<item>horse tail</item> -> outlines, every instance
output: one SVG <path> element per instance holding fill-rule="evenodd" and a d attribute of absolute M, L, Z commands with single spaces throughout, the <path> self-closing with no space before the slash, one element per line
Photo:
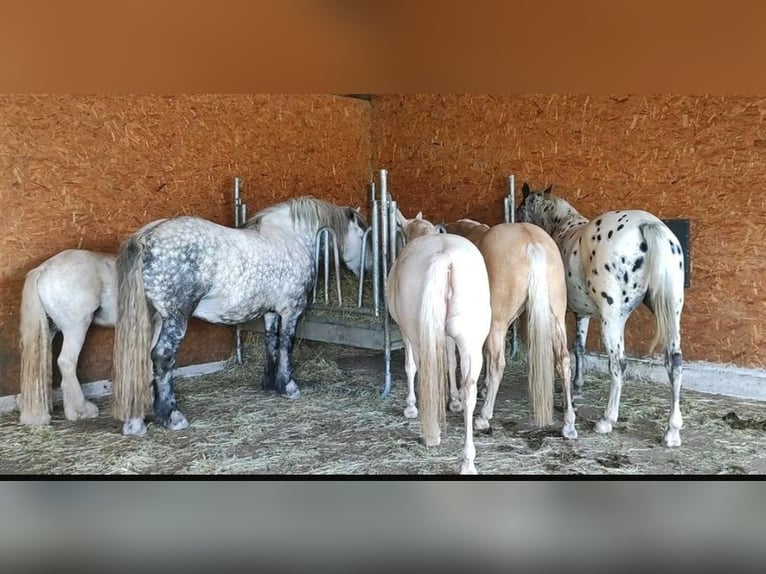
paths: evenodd
<path fill-rule="evenodd" d="M 540 244 L 528 244 L 526 251 L 530 267 L 526 310 L 528 325 L 528 348 L 529 394 L 533 421 L 539 428 L 553 423 L 554 334 L 560 335 L 559 330 L 554 327 L 555 319 L 550 303 L 550 296 L 547 272 L 547 260 L 545 251 Z"/>
<path fill-rule="evenodd" d="M 50 412 L 52 405 L 52 355 L 49 320 L 38 292 L 38 283 L 43 267 L 39 266 L 28 273 L 23 286 L 20 313 L 20 335 L 21 373 L 19 406 L 21 423 L 27 425 L 44 425 L 50 423 Z"/>
<path fill-rule="evenodd" d="M 418 367 L 420 398 L 419 418 L 426 446 L 435 446 L 439 444 L 441 428 L 446 418 L 446 393 L 445 386 L 446 364 L 446 328 L 447 300 L 451 291 L 451 274 L 452 262 L 447 254 L 439 254 L 431 260 L 426 270 L 426 284 L 423 291 L 419 312 L 419 363 Z"/>
<path fill-rule="evenodd" d="M 656 326 L 656 333 L 647 353 L 652 354 L 658 345 L 664 350 L 672 340 L 679 340 L 678 323 L 675 319 L 675 312 L 677 308 L 674 301 L 683 295 L 683 283 L 678 281 L 678 270 L 668 260 L 668 235 L 666 226 L 661 223 L 651 223 L 641 226 L 641 232 L 647 247 L 646 256 L 648 291 L 648 296 L 651 302 Z"/>
<path fill-rule="evenodd" d="M 146 297 L 143 278 L 143 258 L 144 248 L 141 232 L 131 236 L 121 245 L 117 259 L 118 301 L 118 310 L 114 343 L 114 363 L 112 413 L 115 418 L 125 421 L 129 419 L 144 417 L 145 409 L 151 402 L 151 391 L 149 383 L 151 379 L 151 369 L 150 348 L 152 340 L 152 325 L 150 312 Z"/>

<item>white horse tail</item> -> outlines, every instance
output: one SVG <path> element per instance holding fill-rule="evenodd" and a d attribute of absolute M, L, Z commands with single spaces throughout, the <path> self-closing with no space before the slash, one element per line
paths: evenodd
<path fill-rule="evenodd" d="M 445 254 L 440 254 L 432 259 L 426 271 L 426 282 L 422 295 L 419 313 L 419 363 L 418 367 L 420 398 L 419 418 L 426 446 L 437 446 L 440 442 L 440 432 L 446 418 L 446 392 L 445 388 L 446 374 L 446 330 L 447 300 L 451 291 L 451 258 Z"/>
<path fill-rule="evenodd" d="M 52 402 L 52 356 L 49 320 L 39 295 L 37 287 L 42 268 L 42 265 L 30 271 L 27 275 L 23 286 L 20 313 L 20 325 L 21 377 L 19 404 L 21 423 L 27 425 L 49 425 Z"/>
<path fill-rule="evenodd" d="M 539 428 L 553 423 L 554 334 L 560 336 L 559 330 L 555 329 L 555 318 L 550 305 L 550 298 L 547 274 L 547 264 L 546 253 L 540 244 L 529 244 L 526 249 L 528 259 L 530 266 L 526 312 L 528 324 L 528 348 L 529 396 L 533 421 Z"/>
<path fill-rule="evenodd" d="M 673 275 L 679 272 L 677 268 L 672 265 L 669 259 L 668 236 L 663 223 L 647 223 L 640 228 L 647 247 L 646 256 L 648 293 L 652 304 L 656 327 L 656 333 L 648 352 L 650 355 L 659 346 L 664 352 L 671 340 L 677 340 L 679 335 L 674 315 L 677 308 L 674 304 L 674 300 L 681 296 L 674 281 L 678 279 Z"/>
<path fill-rule="evenodd" d="M 115 418 L 125 421 L 131 419 L 144 417 L 145 409 L 151 402 L 151 392 L 150 383 L 152 375 L 150 353 L 152 338 L 152 328 L 151 317 L 144 289 L 143 274 L 143 245 L 142 236 L 140 232 L 129 237 L 121 246 L 117 260 L 118 292 L 118 314 L 115 333 L 112 413 Z"/>

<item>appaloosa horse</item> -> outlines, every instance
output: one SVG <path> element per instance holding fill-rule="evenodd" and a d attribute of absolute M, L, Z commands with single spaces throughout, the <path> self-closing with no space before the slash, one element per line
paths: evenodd
<path fill-rule="evenodd" d="M 682 249 L 677 238 L 663 222 L 648 212 L 635 210 L 605 212 L 591 221 L 582 216 L 567 202 L 551 193 L 551 186 L 540 192 L 532 192 L 525 182 L 522 187 L 523 199 L 517 211 L 518 220 L 537 224 L 552 236 L 561 251 L 567 274 L 568 305 L 576 317 L 576 338 L 574 349 L 576 360 L 574 379 L 575 389 L 581 389 L 583 382 L 583 357 L 590 316 L 600 318 L 603 343 L 608 355 L 612 382 L 607 408 L 594 429 L 601 433 L 610 432 L 618 419 L 620 397 L 625 367 L 624 325 L 632 313 L 643 301 L 655 315 L 656 334 L 649 353 L 659 344 L 663 347 L 671 389 L 671 407 L 668 426 L 662 442 L 667 446 L 679 446 L 681 442 L 682 417 L 679 404 L 682 375 L 682 361 L 680 320 L 684 302 L 684 261 Z"/>

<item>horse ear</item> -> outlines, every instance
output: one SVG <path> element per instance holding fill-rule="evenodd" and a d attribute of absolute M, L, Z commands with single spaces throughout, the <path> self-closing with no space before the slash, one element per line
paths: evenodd
<path fill-rule="evenodd" d="M 552 184 L 550 184 L 544 189 L 543 194 L 547 196 L 548 194 L 549 196 L 552 190 Z"/>
<path fill-rule="evenodd" d="M 406 226 L 407 222 L 406 218 L 403 215 L 399 209 L 397 208 L 396 212 L 396 216 L 398 224 L 403 228 Z"/>
<path fill-rule="evenodd" d="M 527 182 L 524 182 L 522 188 L 522 192 L 524 200 L 525 199 L 529 196 L 530 192 L 530 188 Z"/>
<path fill-rule="evenodd" d="M 424 219 L 423 218 L 423 216 L 422 211 L 419 211 L 415 218 L 415 219 L 420 220 Z"/>

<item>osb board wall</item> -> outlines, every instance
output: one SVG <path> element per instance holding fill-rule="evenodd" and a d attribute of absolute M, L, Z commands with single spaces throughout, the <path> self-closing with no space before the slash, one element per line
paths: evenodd
<path fill-rule="evenodd" d="M 0 96 L 0 347 L 0 396 L 18 392 L 18 314 L 21 289 L 26 272 L 62 249 L 78 247 L 115 253 L 122 239 L 149 221 L 182 214 L 198 215 L 231 226 L 233 176 L 241 176 L 249 213 L 290 197 L 310 194 L 341 204 L 366 205 L 366 186 L 370 178 L 370 102 L 330 95 L 304 96 L 98 96 Z M 232 329 L 193 321 L 179 355 L 179 365 L 228 358 L 234 349 Z M 93 327 L 82 355 L 79 373 L 82 381 L 111 377 L 112 331 Z"/>
<path fill-rule="evenodd" d="M 518 195 L 523 180 L 538 188 L 552 182 L 555 192 L 572 203 L 588 219 L 604 211 L 631 208 L 647 210 L 662 218 L 690 218 L 692 270 L 682 322 L 684 358 L 758 367 L 766 366 L 766 302 L 763 289 L 766 222 L 766 98 L 674 95 L 593 97 L 565 95 L 537 95 L 525 97 L 457 96 L 376 96 L 373 107 L 374 165 L 389 168 L 389 189 L 408 216 L 422 209 L 426 216 L 439 221 L 468 216 L 495 225 L 503 220 L 502 198 L 507 194 L 507 176 L 515 173 Z M 625 343 L 629 355 L 644 355 L 653 333 L 653 319 L 644 307 L 629 320 Z M 601 349 L 598 321 L 591 321 L 589 348 Z"/>

